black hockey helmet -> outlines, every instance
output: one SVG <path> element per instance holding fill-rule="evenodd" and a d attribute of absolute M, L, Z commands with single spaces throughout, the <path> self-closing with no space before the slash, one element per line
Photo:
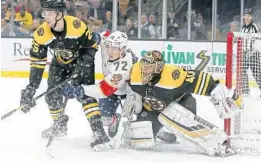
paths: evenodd
<path fill-rule="evenodd" d="M 253 10 L 251 8 L 247 8 L 244 10 L 244 14 L 248 14 L 253 15 Z"/>
<path fill-rule="evenodd" d="M 65 11 L 66 7 L 66 5 L 65 0 L 44 0 L 46 1 L 42 3 L 44 9 L 50 10 L 54 10 L 62 12 Z"/>

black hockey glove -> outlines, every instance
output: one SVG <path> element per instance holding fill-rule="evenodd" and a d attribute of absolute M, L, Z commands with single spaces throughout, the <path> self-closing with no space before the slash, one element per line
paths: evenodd
<path fill-rule="evenodd" d="M 36 104 L 34 100 L 33 101 L 33 97 L 36 91 L 36 87 L 34 87 L 29 85 L 26 87 L 27 88 L 21 91 L 21 96 L 20 105 L 22 108 L 21 110 L 25 113 L 29 112 L 31 108 L 35 106 Z"/>
<path fill-rule="evenodd" d="M 84 62 L 82 61 L 78 61 L 74 71 L 73 74 L 74 77 L 73 77 L 71 81 L 71 85 L 75 86 L 78 85 L 82 84 L 84 76 L 84 75 L 88 75 L 88 71 L 90 70 L 93 65 L 93 63 Z"/>

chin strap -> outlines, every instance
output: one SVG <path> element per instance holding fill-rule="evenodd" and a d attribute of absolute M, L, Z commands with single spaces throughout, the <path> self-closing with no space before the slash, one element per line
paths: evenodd
<path fill-rule="evenodd" d="M 55 19 L 55 23 L 53 27 L 54 30 L 56 26 L 58 21 L 59 21 L 63 18 L 64 14 L 62 11 L 62 17 L 61 18 L 57 20 L 57 18 L 59 14 L 59 13 L 58 11 Z"/>

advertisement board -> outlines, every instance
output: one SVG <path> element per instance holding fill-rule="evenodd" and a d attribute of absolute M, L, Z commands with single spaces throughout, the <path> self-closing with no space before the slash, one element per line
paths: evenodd
<path fill-rule="evenodd" d="M 132 50 L 139 58 L 143 55 L 150 50 L 158 50 L 162 52 L 164 59 L 166 63 L 180 66 L 186 69 L 194 69 L 203 70 L 210 73 L 217 78 L 224 79 L 225 71 L 226 53 L 226 43 L 214 42 L 185 42 L 177 41 L 179 42 L 171 41 L 129 41 L 129 46 Z M 31 39 L 26 39 L 2 38 L 1 61 L 1 77 L 28 77 L 29 72 L 30 68 L 30 55 L 29 57 L 31 43 Z M 96 54 L 95 62 L 96 78 L 102 78 L 101 54 L 100 50 Z M 52 51 L 48 49 L 48 64 L 49 64 L 52 58 Z M 48 65 L 46 66 L 45 73 L 45 78 L 48 71 Z"/>

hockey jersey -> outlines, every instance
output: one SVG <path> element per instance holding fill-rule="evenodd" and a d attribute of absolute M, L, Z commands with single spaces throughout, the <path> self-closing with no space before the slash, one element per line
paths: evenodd
<path fill-rule="evenodd" d="M 68 16 L 64 16 L 64 22 L 65 24 L 63 32 L 57 32 L 51 29 L 51 27 L 44 21 L 36 30 L 33 35 L 33 39 L 32 44 L 30 51 L 30 56 L 31 60 L 30 67 L 31 65 L 30 76 L 30 85 L 34 85 L 38 87 L 41 81 L 42 77 L 47 61 L 47 52 L 49 47 L 53 52 L 54 58 L 59 64 L 63 65 L 67 65 L 75 61 L 77 57 L 80 57 L 79 49 L 84 48 L 92 48 L 96 50 L 98 49 L 98 44 L 93 38 L 93 33 L 91 29 L 76 17 Z"/>
<path fill-rule="evenodd" d="M 108 56 L 105 49 L 104 43 L 104 39 L 102 39 L 101 43 L 102 65 L 103 72 L 104 78 L 100 83 L 93 85 L 83 86 L 86 95 L 97 98 L 105 98 L 113 94 L 118 95 L 126 95 L 126 86 L 127 82 L 125 82 L 130 80 L 130 72 L 134 63 L 136 63 L 138 59 L 131 50 L 127 48 L 122 55 L 122 57 L 114 61 L 109 61 Z"/>
<path fill-rule="evenodd" d="M 130 86 L 133 91 L 138 94 L 143 98 L 143 104 L 145 108 L 151 111 L 161 111 L 172 102 L 177 100 L 185 93 L 192 93 L 209 96 L 211 92 L 219 82 L 213 79 L 211 75 L 202 71 L 191 70 L 187 71 L 183 69 L 173 65 L 165 64 L 162 72 L 159 76 L 155 77 L 151 82 L 145 85 L 142 84 L 141 71 L 140 64 L 136 63 L 133 67 L 131 74 Z"/>

